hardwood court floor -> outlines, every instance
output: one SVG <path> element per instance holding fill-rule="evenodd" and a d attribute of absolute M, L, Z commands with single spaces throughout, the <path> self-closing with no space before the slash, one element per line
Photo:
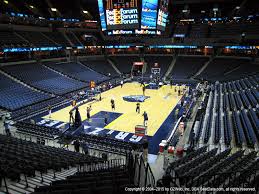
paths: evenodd
<path fill-rule="evenodd" d="M 107 129 L 132 133 L 136 132 L 135 131 L 135 126 L 140 124 L 141 126 L 143 123 L 143 112 L 146 111 L 149 119 L 148 124 L 147 135 L 153 136 L 165 120 L 176 105 L 182 96 L 178 96 L 175 91 L 175 87 L 179 88 L 179 86 L 172 86 L 172 90 L 170 86 L 163 86 L 158 89 L 146 89 L 145 95 L 151 97 L 147 99 L 146 98 L 145 102 L 141 103 L 140 108 L 141 112 L 139 114 L 135 112 L 136 106 L 136 102 L 128 102 L 123 100 L 123 96 L 134 95 L 142 95 L 142 88 L 139 83 L 126 83 L 122 88 L 119 86 L 107 91 L 102 93 L 102 100 L 100 101 L 89 102 L 89 103 L 79 107 L 80 114 L 81 112 L 82 121 L 86 119 L 86 109 L 91 103 L 92 107 L 91 116 L 101 111 L 105 111 L 112 112 L 111 107 L 110 100 L 113 98 L 115 101 L 116 110 L 113 112 L 121 113 L 123 114 L 110 123 L 105 127 Z M 52 113 L 52 120 L 56 120 L 65 122 L 69 122 L 69 111 L 72 107 L 72 105 Z M 184 88 L 181 86 L 181 90 Z M 44 117 L 48 119 L 48 116 Z"/>

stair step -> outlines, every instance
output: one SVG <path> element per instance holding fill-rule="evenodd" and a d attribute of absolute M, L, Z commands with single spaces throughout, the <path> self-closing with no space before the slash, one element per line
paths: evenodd
<path fill-rule="evenodd" d="M 26 187 L 26 182 L 22 181 L 18 182 L 20 183 L 16 183 L 12 185 L 21 189 L 23 189 L 27 191 L 34 192 L 34 188 L 35 186 L 31 184 L 28 183 L 28 187 Z"/>
<path fill-rule="evenodd" d="M 15 191 L 21 194 L 27 194 L 32 192 L 26 189 L 20 188 L 14 185 L 9 185 L 8 188 L 8 190 L 10 190 L 10 189 Z M 10 193 L 14 194 L 12 192 L 8 191 L 10 192 L 8 193 Z"/>
<path fill-rule="evenodd" d="M 32 188 L 30 189 L 34 190 L 34 188 L 38 187 L 36 185 L 31 183 L 28 181 L 28 188 Z M 26 190 L 26 182 L 22 180 L 17 184 L 22 185 L 23 185 L 23 186 Z"/>
<path fill-rule="evenodd" d="M 20 192 L 19 192 L 10 188 L 8 188 L 8 192 L 11 194 L 25 194 Z M 5 192 L 4 194 L 6 194 Z"/>
<path fill-rule="evenodd" d="M 46 179 L 51 180 L 49 181 L 61 180 L 63 179 L 59 177 L 53 178 L 53 175 L 43 175 L 43 178 Z"/>
<path fill-rule="evenodd" d="M 63 176 L 61 177 L 66 176 L 66 177 L 74 174 L 77 172 L 77 169 L 70 169 L 70 170 L 62 172 L 56 175 L 61 176 Z"/>
<path fill-rule="evenodd" d="M 48 185 L 52 182 L 48 179 L 43 178 L 43 183 L 41 184 L 46 184 Z M 33 178 L 41 182 L 41 177 L 37 177 Z"/>
<path fill-rule="evenodd" d="M 44 184 L 44 181 L 42 184 L 40 180 L 34 179 L 28 179 L 27 181 L 32 184 L 36 185 L 37 186 L 42 186 L 47 185 L 49 184 Z"/>

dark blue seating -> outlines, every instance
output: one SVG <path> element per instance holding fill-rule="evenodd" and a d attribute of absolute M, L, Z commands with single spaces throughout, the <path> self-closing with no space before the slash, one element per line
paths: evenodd
<path fill-rule="evenodd" d="M 243 106 L 242 102 L 240 98 L 239 93 L 234 93 L 234 96 L 237 107 L 238 110 L 240 110 Z"/>
<path fill-rule="evenodd" d="M 246 92 L 245 92 L 252 106 L 252 107 L 256 107 L 257 103 L 258 105 L 257 101 L 251 92 L 251 90 L 246 90 Z"/>
<path fill-rule="evenodd" d="M 198 143 L 200 139 L 201 133 L 202 135 L 202 131 L 203 121 L 204 115 L 202 115 L 199 122 L 198 129 L 195 135 L 195 142 Z"/>
<path fill-rule="evenodd" d="M 21 173 L 27 176 L 35 176 L 35 170 L 43 173 L 47 172 L 48 169 L 52 169 L 59 172 L 62 168 L 67 168 L 70 166 L 77 164 L 84 164 L 94 162 L 102 162 L 105 160 L 94 157 L 91 157 L 86 155 L 58 148 L 47 146 L 42 145 L 35 143 L 11 137 L 0 135 L 0 150 L 1 148 L 0 157 L 0 171 L 1 175 L 11 179 L 12 180 L 20 180 Z"/>
<path fill-rule="evenodd" d="M 242 100 L 245 107 L 245 108 L 249 108 L 251 105 L 245 94 L 246 93 L 241 91 L 239 94 L 240 94 Z"/>
<path fill-rule="evenodd" d="M 109 78 L 92 70 L 87 67 L 82 65 L 78 63 L 52 63 L 46 65 L 69 76 L 75 79 L 76 79 L 87 82 L 94 81 L 97 83 L 108 79 Z"/>
<path fill-rule="evenodd" d="M 208 143 L 208 141 L 211 135 L 211 130 L 212 118 L 212 114 L 209 114 L 209 115 L 205 129 L 204 142 L 204 143 Z"/>
<path fill-rule="evenodd" d="M 249 109 L 251 110 L 248 110 L 249 117 L 252 125 L 253 125 L 254 130 L 257 136 L 258 133 L 259 135 L 259 121 L 258 117 L 253 109 Z"/>
<path fill-rule="evenodd" d="M 242 146 L 242 144 L 244 141 L 244 135 L 243 130 L 240 119 L 239 113 L 235 112 L 234 112 L 232 116 L 233 120 L 234 128 L 233 127 L 235 134 L 235 138 L 237 146 Z"/>
<path fill-rule="evenodd" d="M 99 58 L 95 59 L 89 59 L 81 61 L 82 63 L 95 71 L 102 74 L 106 76 L 109 76 L 114 77 L 119 75 L 111 65 L 105 58 Z"/>
<path fill-rule="evenodd" d="M 16 82 L 5 76 L 1 74 L 0 75 L 0 88 L 1 92 L 0 99 L 0 106 L 8 109 L 11 110 L 19 109 L 19 108 L 30 105 L 37 102 L 45 100 L 49 98 L 51 98 L 51 96 L 47 94 L 35 91 L 23 85 Z"/>
<path fill-rule="evenodd" d="M 220 117 L 219 112 L 218 112 L 215 117 L 215 128 L 214 139 L 214 143 L 217 143 L 215 144 L 219 143 L 220 138 L 221 134 L 220 121 L 221 121 Z"/>
<path fill-rule="evenodd" d="M 259 71 L 259 67 L 255 65 L 252 64 L 250 59 L 238 58 L 232 57 L 234 58 L 219 57 L 215 57 L 209 64 L 205 70 L 197 77 L 199 78 L 203 78 L 207 80 L 214 81 L 218 80 L 219 81 L 224 81 L 238 79 L 243 76 L 246 76 L 254 73 Z"/>
<path fill-rule="evenodd" d="M 83 88 L 88 86 L 84 83 L 64 76 L 63 76 L 42 66 L 43 65 L 35 64 L 25 64 L 21 65 L 7 66 L 2 67 L 4 71 L 5 71 L 33 86 L 42 90 L 50 92 L 56 94 L 63 94 L 76 90 Z"/>
<path fill-rule="evenodd" d="M 247 141 L 248 146 L 252 146 L 254 145 L 256 141 L 256 137 L 255 135 L 251 124 L 249 118 L 248 118 L 246 113 L 245 110 L 242 110 L 240 116 L 242 123 L 244 134 L 246 138 L 246 143 Z"/>
<path fill-rule="evenodd" d="M 240 82 L 240 86 L 241 85 L 243 90 L 247 89 L 248 86 L 246 84 L 242 78 L 239 82 Z"/>
<path fill-rule="evenodd" d="M 232 125 L 232 121 L 230 120 L 231 118 L 230 116 L 225 114 L 223 117 L 224 121 L 224 137 L 225 143 L 226 145 L 230 145 L 232 138 L 232 130 L 233 132 Z"/>
<path fill-rule="evenodd" d="M 176 62 L 176 63 L 170 75 L 173 79 L 185 79 L 189 78 L 195 74 L 209 59 L 209 57 L 199 56 L 178 56 Z"/>
<path fill-rule="evenodd" d="M 120 71 L 122 73 L 126 74 L 130 74 L 131 72 L 132 67 L 134 62 L 140 62 L 140 58 L 137 56 L 110 56 L 109 58 L 114 62 L 116 66 Z"/>

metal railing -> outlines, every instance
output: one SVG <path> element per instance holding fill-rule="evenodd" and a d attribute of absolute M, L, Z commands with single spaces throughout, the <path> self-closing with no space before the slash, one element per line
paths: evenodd
<path fill-rule="evenodd" d="M 142 155 L 139 158 L 136 154 L 134 161 L 134 185 L 140 187 L 155 187 L 156 185 L 154 176 L 149 164 L 150 163 L 146 163 L 143 158 Z"/>

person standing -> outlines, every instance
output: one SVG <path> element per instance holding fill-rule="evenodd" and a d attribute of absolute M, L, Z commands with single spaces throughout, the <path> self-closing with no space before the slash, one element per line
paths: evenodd
<path fill-rule="evenodd" d="M 182 96 L 181 101 L 181 107 L 183 107 L 184 103 L 184 98 Z"/>
<path fill-rule="evenodd" d="M 87 107 L 87 120 L 91 119 L 90 118 L 90 114 L 91 110 L 92 110 L 91 105 Z"/>
<path fill-rule="evenodd" d="M 142 89 L 143 91 L 143 96 L 145 96 L 145 91 L 146 89 L 145 84 Z"/>
<path fill-rule="evenodd" d="M 178 96 L 182 95 L 181 94 L 181 92 L 179 88 L 178 90 Z"/>
<path fill-rule="evenodd" d="M 179 110 L 180 109 L 176 108 L 175 113 L 175 121 L 177 121 L 179 112 Z"/>
<path fill-rule="evenodd" d="M 136 105 L 136 111 L 139 115 L 140 111 L 140 105 L 139 101 Z"/>
<path fill-rule="evenodd" d="M 74 141 L 74 150 L 77 152 L 81 151 L 80 150 L 80 143 L 78 139 Z"/>
<path fill-rule="evenodd" d="M 111 99 L 111 106 L 112 110 L 115 110 L 115 103 L 114 99 Z"/>
<path fill-rule="evenodd" d="M 173 85 L 173 80 L 171 78 L 170 80 L 170 84 L 171 90 Z"/>
<path fill-rule="evenodd" d="M 191 130 L 190 137 L 190 147 L 193 148 L 195 147 L 195 134 L 194 130 Z"/>
<path fill-rule="evenodd" d="M 11 121 L 6 121 L 8 120 L 4 121 L 4 124 L 5 132 L 7 136 L 11 136 L 10 128 L 9 127 L 9 122 Z"/>
<path fill-rule="evenodd" d="M 141 82 L 140 86 L 143 86 L 144 88 L 145 85 L 143 80 L 141 80 Z"/>
<path fill-rule="evenodd" d="M 148 118 L 148 116 L 145 110 L 143 114 L 144 120 L 144 126 L 147 126 Z"/>
<path fill-rule="evenodd" d="M 121 87 L 122 88 L 124 83 L 122 79 L 120 83 Z"/>

